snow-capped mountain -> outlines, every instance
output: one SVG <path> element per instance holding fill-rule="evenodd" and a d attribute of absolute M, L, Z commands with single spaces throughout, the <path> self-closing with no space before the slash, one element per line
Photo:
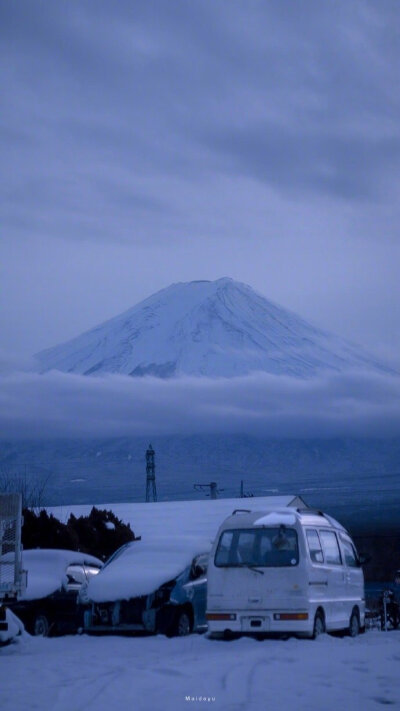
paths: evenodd
<path fill-rule="evenodd" d="M 174 284 L 156 293 L 122 314 L 67 342 L 36 354 L 41 372 L 51 369 L 89 375 L 107 373 L 119 373 L 134 376 L 152 375 L 162 377 L 185 375 L 230 377 L 248 374 L 254 371 L 309 377 L 322 370 L 342 371 L 351 368 L 363 368 L 387 372 L 391 371 L 361 349 L 337 337 L 311 325 L 293 313 L 271 302 L 248 286 L 228 278 L 222 278 L 215 281 L 198 281 Z"/>

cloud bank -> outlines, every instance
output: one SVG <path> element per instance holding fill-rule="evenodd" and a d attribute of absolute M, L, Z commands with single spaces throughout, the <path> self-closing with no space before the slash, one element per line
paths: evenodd
<path fill-rule="evenodd" d="M 0 430 L 2 439 L 16 439 L 62 437 L 104 437 L 211 433 L 245 433 L 267 437 L 294 437 L 298 438 L 347 436 L 358 437 L 395 437 L 400 435 L 400 378 L 361 372 L 327 375 L 308 380 L 258 373 L 234 379 L 183 378 L 164 380 L 153 378 L 136 379 L 119 375 L 92 378 L 53 371 L 43 375 L 26 372 L 8 373 L 0 377 Z"/>

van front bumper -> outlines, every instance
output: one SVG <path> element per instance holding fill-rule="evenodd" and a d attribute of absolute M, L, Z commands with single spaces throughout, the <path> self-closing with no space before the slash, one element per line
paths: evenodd
<path fill-rule="evenodd" d="M 287 634 L 285 633 L 311 634 L 313 630 L 313 621 L 307 612 L 303 610 L 290 611 L 280 610 L 260 610 L 256 612 L 254 610 L 241 610 L 237 612 L 225 611 L 220 610 L 216 611 L 208 610 L 206 614 L 208 629 L 211 634 L 222 634 L 226 633 L 243 634 Z"/>

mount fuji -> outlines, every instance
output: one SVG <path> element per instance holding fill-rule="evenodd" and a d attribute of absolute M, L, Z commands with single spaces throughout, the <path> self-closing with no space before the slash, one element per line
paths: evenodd
<path fill-rule="evenodd" d="M 163 378 L 184 375 L 216 377 L 230 377 L 246 375 L 255 371 L 306 378 L 326 370 L 339 372 L 353 368 L 389 373 L 393 372 L 362 349 L 312 325 L 293 313 L 271 302 L 248 286 L 228 278 L 222 278 L 215 281 L 196 281 L 174 284 L 156 293 L 130 309 L 67 342 L 40 352 L 36 356 L 41 373 L 53 369 L 67 372 L 89 375 L 116 373 L 137 376 L 151 375 Z"/>

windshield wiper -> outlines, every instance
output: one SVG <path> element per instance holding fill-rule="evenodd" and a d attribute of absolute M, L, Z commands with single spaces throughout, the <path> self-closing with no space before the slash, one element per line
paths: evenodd
<path fill-rule="evenodd" d="M 240 567 L 245 567 L 250 569 L 260 574 L 264 575 L 264 571 L 262 570 L 261 570 L 254 565 L 245 563 L 240 564 Z"/>

